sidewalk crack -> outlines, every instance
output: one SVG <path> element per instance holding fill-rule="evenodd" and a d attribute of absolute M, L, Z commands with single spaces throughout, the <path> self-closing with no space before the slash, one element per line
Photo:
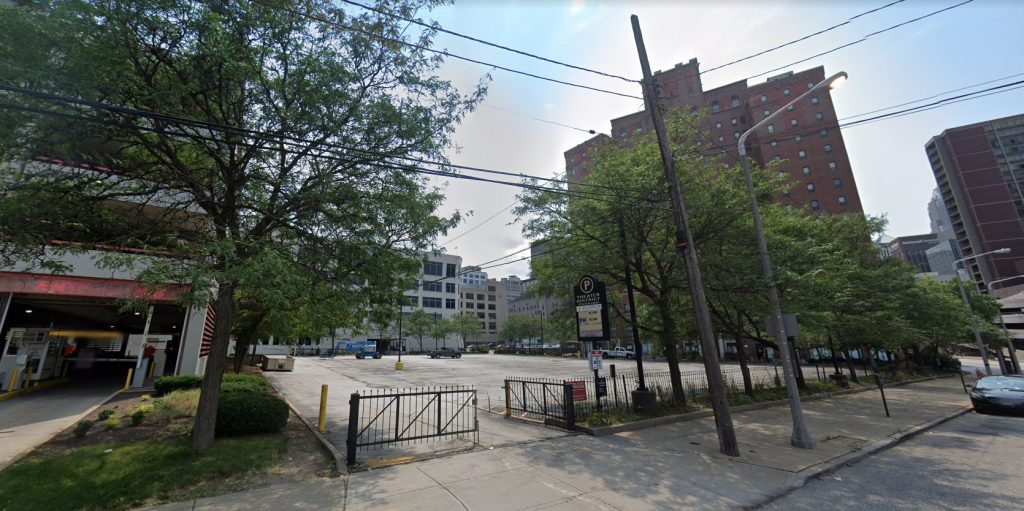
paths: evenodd
<path fill-rule="evenodd" d="M 453 492 L 444 484 L 426 472 L 421 469 L 423 468 L 417 467 L 417 470 L 436 483 L 447 492 L 460 503 L 465 511 L 471 511 L 469 507 Z"/>

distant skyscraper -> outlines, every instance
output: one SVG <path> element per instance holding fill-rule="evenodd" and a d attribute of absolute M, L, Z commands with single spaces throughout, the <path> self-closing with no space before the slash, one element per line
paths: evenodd
<path fill-rule="evenodd" d="M 967 262 L 967 271 L 983 290 L 986 282 L 1024 274 L 1024 167 L 1024 114 L 999 119 L 948 129 L 928 142 L 925 147 L 944 204 L 947 210 L 952 231 L 963 257 L 969 257 L 1003 248 L 1012 249 L 1010 254 L 993 254 Z"/>
<path fill-rule="evenodd" d="M 954 262 L 962 257 L 950 222 L 948 213 L 938 188 L 933 191 L 932 197 L 928 204 L 928 211 L 932 234 L 936 235 L 938 243 L 934 246 L 926 250 L 925 254 L 931 271 L 936 273 L 940 276 L 953 275 L 956 271 Z"/>

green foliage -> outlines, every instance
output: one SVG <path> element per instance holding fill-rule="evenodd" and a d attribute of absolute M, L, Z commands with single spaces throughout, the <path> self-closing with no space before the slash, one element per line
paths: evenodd
<path fill-rule="evenodd" d="M 453 316 L 450 320 L 451 328 L 452 332 L 459 336 L 462 340 L 464 346 L 467 339 L 474 340 L 478 338 L 482 330 L 480 319 L 474 314 L 468 313 L 464 313 Z"/>
<path fill-rule="evenodd" d="M 200 394 L 199 388 L 190 390 L 179 390 L 171 393 L 161 398 L 154 400 L 152 418 L 154 422 L 164 422 L 172 419 L 186 417 L 191 417 L 195 415 L 198 405 Z"/>
<path fill-rule="evenodd" d="M 101 421 L 105 421 L 111 417 L 115 416 L 116 412 L 115 411 L 110 409 L 105 409 L 107 410 L 102 410 L 98 415 L 99 420 Z"/>
<path fill-rule="evenodd" d="M 186 500 L 235 491 L 239 482 L 263 473 L 267 467 L 276 464 L 286 450 L 286 439 L 279 436 L 252 436 L 219 440 L 211 450 L 200 454 L 192 453 L 184 440 L 104 444 L 75 449 L 69 453 L 45 459 L 30 457 L 4 470 L 0 483 L 0 509 L 27 511 L 123 510 L 149 506 L 156 503 Z"/>
<path fill-rule="evenodd" d="M 526 340 L 539 338 L 541 334 L 541 319 L 533 315 L 511 314 L 502 325 L 498 332 L 497 337 L 503 341 L 510 341 L 519 344 Z"/>
<path fill-rule="evenodd" d="M 224 384 L 233 383 L 240 383 L 254 386 L 260 388 L 262 392 L 269 391 L 270 385 L 266 379 L 260 375 L 256 374 L 243 374 L 245 373 L 233 374 L 229 373 L 224 375 L 222 379 L 222 389 Z"/>
<path fill-rule="evenodd" d="M 73 430 L 73 435 L 77 438 L 84 438 L 90 429 L 93 427 L 94 423 L 89 420 L 82 420 L 76 424 Z"/>
<path fill-rule="evenodd" d="M 195 375 L 181 375 L 179 376 L 166 376 L 158 378 L 154 382 L 154 388 L 157 396 L 163 396 L 176 391 L 196 389 L 200 388 L 202 381 L 202 377 Z"/>
<path fill-rule="evenodd" d="M 259 393 L 267 393 L 267 385 L 260 385 L 250 381 L 234 381 L 232 382 L 225 382 L 221 384 L 221 393 L 236 393 L 240 392 Z"/>
<path fill-rule="evenodd" d="M 275 433 L 284 427 L 287 421 L 289 412 L 287 404 L 281 399 L 275 396 L 264 394 L 243 392 L 241 393 L 226 393 L 221 396 L 218 405 L 216 425 L 216 436 L 221 437 L 246 435 L 264 433 Z"/>
<path fill-rule="evenodd" d="M 404 319 L 403 327 L 405 327 L 407 334 L 417 340 L 417 351 L 421 352 L 424 351 L 423 344 L 423 338 L 431 334 L 434 328 L 434 319 L 422 309 L 415 309 L 409 316 Z"/>
<path fill-rule="evenodd" d="M 146 412 L 141 410 L 137 410 L 130 415 L 130 417 L 132 426 L 137 426 L 142 423 L 146 416 Z"/>
<path fill-rule="evenodd" d="M 122 421 L 120 417 L 113 415 L 106 418 L 103 422 L 107 429 L 113 430 L 120 429 L 122 425 Z"/>

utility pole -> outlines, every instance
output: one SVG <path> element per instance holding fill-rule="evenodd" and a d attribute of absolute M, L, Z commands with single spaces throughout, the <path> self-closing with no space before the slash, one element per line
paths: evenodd
<path fill-rule="evenodd" d="M 654 82 L 637 15 L 631 15 L 631 22 L 643 75 L 643 96 L 656 133 L 672 201 L 674 222 L 676 227 L 676 245 L 687 271 L 695 319 L 704 353 L 704 362 L 710 397 L 716 425 L 721 453 L 730 456 L 739 457 L 739 451 L 719 362 L 695 246 L 688 224 L 688 220 L 676 172 L 674 160 L 654 88 Z"/>

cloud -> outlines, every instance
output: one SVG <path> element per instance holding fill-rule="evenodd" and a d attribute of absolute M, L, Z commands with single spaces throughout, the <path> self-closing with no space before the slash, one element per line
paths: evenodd
<path fill-rule="evenodd" d="M 572 0 L 569 9 L 570 15 L 575 16 L 585 8 L 585 0 Z"/>

